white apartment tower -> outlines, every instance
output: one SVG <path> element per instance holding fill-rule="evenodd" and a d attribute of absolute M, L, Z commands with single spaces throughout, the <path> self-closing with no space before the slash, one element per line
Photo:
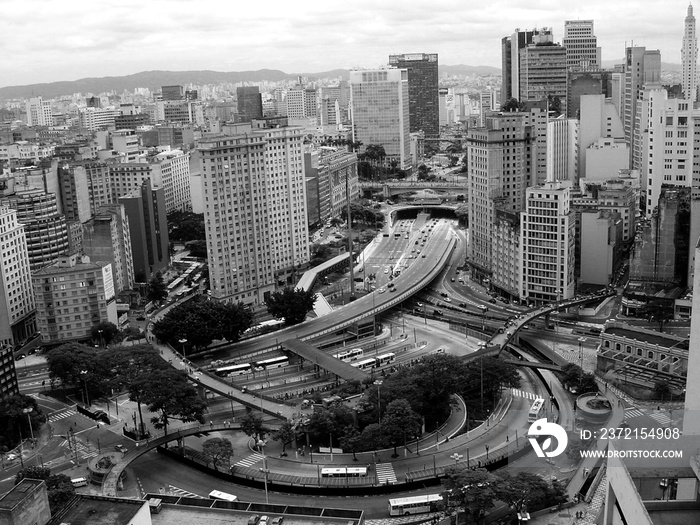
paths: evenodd
<path fill-rule="evenodd" d="M 0 347 L 4 345 L 14 345 L 25 339 L 35 331 L 34 319 L 35 301 L 31 281 L 27 244 L 23 225 L 18 222 L 17 211 L 0 204 Z"/>
<path fill-rule="evenodd" d="M 378 69 L 376 70 L 358 70 L 350 72 L 353 140 L 362 142 L 364 148 L 371 144 L 383 146 L 387 155 L 387 161 L 394 159 L 399 161 L 398 169 L 407 169 L 411 166 L 410 143 L 409 110 L 408 73 L 406 69 Z"/>
<path fill-rule="evenodd" d="M 201 156 L 201 165 L 207 245 L 212 298 L 228 302 L 241 302 L 253 305 L 262 304 L 278 287 L 293 283 L 299 268 L 305 266 L 309 260 L 305 178 L 304 174 L 302 129 L 298 127 L 280 127 L 267 129 L 258 129 L 231 136 L 221 136 L 199 140 L 198 149 Z"/>
<path fill-rule="evenodd" d="M 521 287 L 520 294 L 522 300 L 537 305 L 554 302 L 572 297 L 574 293 L 575 239 L 575 218 L 570 206 L 570 182 L 549 182 L 543 185 L 527 188 L 526 209 L 521 215 Z"/>
<path fill-rule="evenodd" d="M 582 71 L 599 69 L 601 62 L 601 48 L 597 46 L 597 38 L 594 34 L 594 24 L 593 20 L 570 20 L 565 21 L 564 36 L 562 40 L 562 44 L 566 49 L 566 63 L 568 71 Z"/>
<path fill-rule="evenodd" d="M 685 19 L 684 28 L 683 44 L 681 51 L 682 75 L 682 88 L 684 98 L 694 101 L 698 99 L 698 77 L 697 66 L 698 48 L 696 32 L 696 21 L 693 12 L 692 4 L 688 6 L 687 15 Z"/>
<path fill-rule="evenodd" d="M 547 124 L 546 147 L 547 162 L 546 160 L 547 182 L 562 181 L 568 180 L 575 184 L 578 180 L 578 119 L 568 119 L 564 116 L 550 120 Z"/>
<path fill-rule="evenodd" d="M 41 97 L 35 97 L 29 99 L 25 104 L 27 120 L 28 126 L 53 126 L 53 121 L 51 101 L 43 101 Z"/>

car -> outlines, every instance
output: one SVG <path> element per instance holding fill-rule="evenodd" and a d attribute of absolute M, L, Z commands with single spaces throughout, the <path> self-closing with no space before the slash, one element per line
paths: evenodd
<path fill-rule="evenodd" d="M 6 456 L 6 458 L 8 461 L 12 461 L 16 459 L 17 459 L 18 456 L 16 454 L 12 453 L 8 453 Z"/>
<path fill-rule="evenodd" d="M 446 297 L 449 295 L 445 292 L 441 292 L 440 294 L 442 297 Z"/>
<path fill-rule="evenodd" d="M 478 308 L 484 312 L 488 311 L 488 307 L 487 307 L 483 305 L 478 305 Z"/>
<path fill-rule="evenodd" d="M 459 307 L 465 307 L 467 306 L 466 303 L 462 302 L 460 304 L 459 302 Z"/>
<path fill-rule="evenodd" d="M 455 277 L 451 278 L 451 282 L 455 282 L 457 280 L 454 278 Z"/>
<path fill-rule="evenodd" d="M 249 517 L 248 521 L 248 525 L 257 525 L 260 519 L 260 516 L 256 514 Z"/>
<path fill-rule="evenodd" d="M 424 303 L 419 302 L 418 301 L 417 306 L 421 308 L 424 307 Z"/>
<path fill-rule="evenodd" d="M 101 410 L 98 410 L 93 413 L 93 419 L 97 420 L 109 425 L 111 422 L 109 417 L 105 412 Z"/>
<path fill-rule="evenodd" d="M 384 270 L 384 274 L 388 274 L 389 272 L 389 268 L 385 268 Z"/>
<path fill-rule="evenodd" d="M 128 453 L 128 449 L 124 446 L 120 444 L 118 444 L 114 446 L 115 450 L 124 454 Z"/>
<path fill-rule="evenodd" d="M 15 360 L 18 361 L 25 358 L 26 356 L 26 355 L 22 353 L 15 356 Z"/>
<path fill-rule="evenodd" d="M 424 254 L 421 255 L 422 258 L 426 258 L 426 255 Z"/>
<path fill-rule="evenodd" d="M 386 290 L 384 288 L 380 288 L 378 291 L 379 294 L 385 293 Z"/>
<path fill-rule="evenodd" d="M 497 303 L 495 302 L 497 301 L 493 298 L 489 299 L 489 302 L 493 304 Z"/>
<path fill-rule="evenodd" d="M 272 519 L 272 525 L 282 525 L 284 520 L 284 517 L 282 516 L 277 516 Z"/>
<path fill-rule="evenodd" d="M 390 290 L 390 292 L 395 292 L 396 290 L 396 288 L 395 287 L 391 287 Z"/>
<path fill-rule="evenodd" d="M 258 525 L 269 525 L 269 518 L 267 515 L 263 515 L 258 523 Z"/>
<path fill-rule="evenodd" d="M 445 302 L 451 303 L 449 302 L 451 302 L 451 298 L 450 297 L 446 297 L 444 298 Z"/>

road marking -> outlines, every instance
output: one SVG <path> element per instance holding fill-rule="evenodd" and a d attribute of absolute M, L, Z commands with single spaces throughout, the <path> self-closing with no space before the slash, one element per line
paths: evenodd
<path fill-rule="evenodd" d="M 383 484 L 390 483 L 390 484 L 397 483 L 397 480 L 393 466 L 391 463 L 377 463 L 376 466 L 377 480 L 379 484 Z"/>
<path fill-rule="evenodd" d="M 61 409 L 49 415 L 48 421 L 52 423 L 60 420 L 77 414 L 77 412 L 71 409 Z"/>
<path fill-rule="evenodd" d="M 240 460 L 233 465 L 237 466 L 246 467 L 250 467 L 255 464 L 263 460 L 263 454 L 254 453 L 249 456 Z"/>
<path fill-rule="evenodd" d="M 632 407 L 634 408 L 627 408 L 625 411 L 625 418 L 627 419 L 631 419 L 636 417 L 640 417 L 646 415 L 640 409 L 636 408 Z"/>

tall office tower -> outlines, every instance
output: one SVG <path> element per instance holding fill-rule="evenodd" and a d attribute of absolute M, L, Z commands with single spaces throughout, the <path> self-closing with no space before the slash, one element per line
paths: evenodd
<path fill-rule="evenodd" d="M 682 73 L 682 83 L 683 97 L 692 101 L 698 100 L 698 73 L 697 68 L 698 48 L 696 32 L 696 21 L 693 12 L 692 4 L 688 6 L 687 15 L 685 19 L 684 28 L 683 44 L 681 51 Z"/>
<path fill-rule="evenodd" d="M 521 113 L 503 113 L 487 117 L 485 128 L 469 128 L 466 138 L 468 165 L 468 201 L 470 220 L 470 241 L 468 245 L 467 260 L 473 278 L 484 284 L 490 284 L 493 263 L 492 248 L 497 211 L 501 210 L 513 213 L 522 212 L 527 184 L 531 177 L 532 163 L 532 128 L 527 123 L 527 116 Z"/>
<path fill-rule="evenodd" d="M 393 158 L 399 162 L 399 169 L 407 169 L 411 166 L 410 147 L 408 81 L 408 72 L 404 69 L 379 69 L 377 70 L 357 70 L 350 73 L 353 140 L 362 142 L 364 148 L 371 144 L 384 146 L 388 161 Z"/>
<path fill-rule="evenodd" d="M 36 331 L 34 315 L 35 311 L 35 304 L 31 281 L 28 253 L 24 227 L 18 220 L 16 211 L 4 205 L 0 205 L 0 348 L 6 345 L 14 346 L 31 335 Z M 0 364 L 0 397 L 3 391 L 2 380 L 4 365 Z M 0 355 L 0 363 L 4 360 Z M 12 361 L 12 352 L 9 357 Z"/>
<path fill-rule="evenodd" d="M 581 118 L 582 115 L 580 98 L 586 95 L 597 95 L 602 94 L 606 97 L 612 97 L 612 82 L 613 72 L 610 70 L 599 70 L 593 71 L 569 71 L 567 83 L 567 96 L 566 113 L 569 118 Z"/>
<path fill-rule="evenodd" d="M 621 103 L 622 109 L 620 113 L 624 128 L 625 138 L 630 146 L 630 166 L 638 144 L 635 138 L 635 120 L 637 116 L 637 108 L 641 90 L 646 84 L 658 84 L 660 80 L 661 57 L 658 50 L 647 50 L 643 47 L 627 47 L 626 54 L 621 88 Z"/>
<path fill-rule="evenodd" d="M 304 172 L 302 128 L 282 126 L 241 131 L 235 135 L 214 137 L 199 141 L 198 150 L 201 156 L 206 234 L 212 297 L 227 302 L 243 302 L 247 304 L 262 304 L 280 285 L 293 284 L 298 276 L 298 270 L 308 264 L 309 258 Z M 268 125 L 267 121 L 254 121 L 253 126 Z"/>
<path fill-rule="evenodd" d="M 574 229 L 575 225 L 574 215 L 570 207 L 570 182 L 549 182 L 543 185 L 527 188 L 526 208 L 521 215 L 521 298 L 529 304 L 541 305 L 572 297 L 574 293 L 575 241 Z"/>
<path fill-rule="evenodd" d="M 566 48 L 553 42 L 553 35 L 551 29 L 544 28 L 535 31 L 530 44 L 520 50 L 519 93 L 519 101 L 526 101 L 550 100 L 550 109 L 554 107 L 558 98 L 560 112 L 566 114 L 567 82 Z"/>
<path fill-rule="evenodd" d="M 258 86 L 243 86 L 236 89 L 237 97 L 237 112 L 240 122 L 248 122 L 255 118 L 263 118 L 262 97 Z"/>
<path fill-rule="evenodd" d="M 35 97 L 29 99 L 25 104 L 27 120 L 27 126 L 53 126 L 53 119 L 51 103 L 50 101 L 43 101 L 41 97 Z"/>
<path fill-rule="evenodd" d="M 438 53 L 412 53 L 412 54 L 389 55 L 389 65 L 401 69 L 406 69 L 408 73 L 409 107 L 409 118 L 410 132 L 423 131 L 428 138 L 435 138 L 439 136 Z"/>
<path fill-rule="evenodd" d="M 593 20 L 565 20 L 564 37 L 561 44 L 566 48 L 566 61 L 568 70 L 573 71 L 594 70 L 599 68 L 601 64 L 601 49 L 597 45 L 597 39 L 594 34 L 594 24 Z"/>
<path fill-rule="evenodd" d="M 145 180 L 149 180 L 153 187 L 164 189 L 166 214 L 176 210 L 183 211 L 191 208 L 189 154 L 179 150 L 171 150 L 145 157 L 146 162 L 126 163 L 116 163 L 109 166 L 111 191 L 116 199 L 140 187 Z"/>
<path fill-rule="evenodd" d="M 501 40 L 502 64 L 501 105 L 505 105 L 511 97 L 520 100 L 519 88 L 520 76 L 520 50 L 532 43 L 533 31 L 521 31 L 518 29 L 510 36 L 505 37 Z"/>
<path fill-rule="evenodd" d="M 493 88 L 488 88 L 487 90 L 481 91 L 479 93 L 480 119 L 479 122 L 479 126 L 482 127 L 485 125 L 485 118 L 489 113 L 497 110 L 498 98 L 497 100 L 498 92 Z"/>
<path fill-rule="evenodd" d="M 106 261 L 111 263 L 114 284 L 117 294 L 123 291 L 132 289 L 134 285 L 134 271 L 129 224 L 124 207 L 120 204 L 109 204 L 101 207 L 96 215 L 88 221 L 82 224 L 83 238 L 83 253 L 93 260 Z"/>
<path fill-rule="evenodd" d="M 693 146 L 697 127 L 700 123 L 695 119 L 700 118 L 700 112 L 694 111 L 692 102 L 685 99 L 669 99 L 667 91 L 661 86 L 643 90 L 641 101 L 637 101 L 642 123 L 637 138 L 638 149 L 635 153 L 635 168 L 639 168 L 642 181 L 643 210 L 647 217 L 650 217 L 658 203 L 663 184 L 690 188 L 693 183 L 693 176 L 696 156 Z"/>
<path fill-rule="evenodd" d="M 84 339 L 90 337 L 92 328 L 104 322 L 118 323 L 114 285 L 110 263 L 101 261 L 90 262 L 89 257 L 75 255 L 63 256 L 53 263 L 33 273 L 31 280 L 37 303 L 37 323 L 43 342 L 55 342 Z M 71 298 L 66 300 L 66 293 Z"/>
<path fill-rule="evenodd" d="M 65 254 L 69 249 L 68 231 L 65 216 L 58 212 L 56 195 L 52 193 L 46 193 L 40 190 L 30 189 L 29 190 L 19 191 L 2 200 L 3 203 L 16 210 L 18 221 L 24 225 L 30 269 L 33 272 L 44 266 L 52 263 L 61 255 Z"/>
<path fill-rule="evenodd" d="M 525 125 L 530 126 L 532 141 L 531 146 L 532 164 L 528 176 L 527 186 L 531 186 L 543 184 L 547 179 L 547 127 L 549 119 L 547 109 L 549 103 L 545 100 L 531 102 L 522 102 L 523 109 L 522 113 L 525 117 Z"/>
<path fill-rule="evenodd" d="M 547 125 L 546 148 L 547 162 L 546 160 L 547 182 L 564 181 L 568 180 L 574 184 L 578 184 L 578 119 L 566 119 L 563 115 L 558 118 L 550 120 Z"/>
<path fill-rule="evenodd" d="M 65 165 L 60 167 L 58 171 L 60 186 L 60 197 L 64 214 L 68 222 L 76 221 L 81 223 L 89 220 L 93 212 L 89 189 L 90 183 L 87 172 L 83 166 L 73 166 Z"/>
<path fill-rule="evenodd" d="M 0 345 L 0 400 L 15 395 L 20 394 L 18 379 L 15 366 L 14 349 L 10 344 L 6 345 Z M 48 501 L 45 509 L 48 511 Z M 50 516 L 50 514 L 46 516 L 47 521 Z"/>
<path fill-rule="evenodd" d="M 185 91 L 183 86 L 179 85 L 172 85 L 168 86 L 161 86 L 161 94 L 162 100 L 185 100 Z"/>
<path fill-rule="evenodd" d="M 146 179 L 133 191 L 123 196 L 119 197 L 118 202 L 123 205 L 128 221 L 132 251 L 135 281 L 141 283 L 148 282 L 154 274 L 168 266 L 170 260 L 169 253 L 169 243 L 164 191 L 163 188 L 152 188 L 150 179 Z"/>
<path fill-rule="evenodd" d="M 316 97 L 316 90 L 298 86 L 287 91 L 287 116 L 290 118 L 313 118 L 318 116 Z"/>

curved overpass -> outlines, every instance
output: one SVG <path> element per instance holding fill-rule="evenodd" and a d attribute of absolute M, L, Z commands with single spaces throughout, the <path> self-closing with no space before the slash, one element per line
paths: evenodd
<path fill-rule="evenodd" d="M 250 352 L 260 352 L 279 347 L 279 342 L 291 339 L 308 340 L 341 330 L 367 317 L 375 315 L 399 304 L 429 284 L 443 269 L 456 245 L 457 236 L 446 224 L 436 229 L 424 248 L 421 258 L 411 259 L 408 267 L 394 281 L 397 292 L 380 294 L 376 292 L 365 296 L 321 318 L 316 318 L 294 326 L 244 342 L 222 348 L 235 348 Z M 224 397 L 232 399 L 244 405 L 281 419 L 291 420 L 296 412 L 295 407 L 283 404 L 278 401 L 241 391 L 237 386 L 211 374 L 199 375 L 192 374 L 189 365 L 180 359 L 171 348 L 164 345 L 157 345 L 162 350 L 161 356 L 175 368 L 190 372 L 190 379 Z"/>

